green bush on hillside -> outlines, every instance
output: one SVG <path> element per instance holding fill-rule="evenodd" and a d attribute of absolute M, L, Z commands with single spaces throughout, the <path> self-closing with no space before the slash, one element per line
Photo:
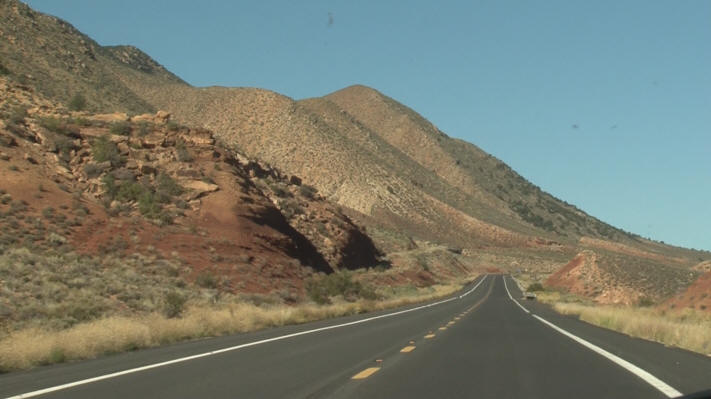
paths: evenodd
<path fill-rule="evenodd" d="M 184 189 L 173 179 L 167 174 L 161 172 L 156 178 L 156 190 L 157 200 L 162 203 L 167 203 L 171 202 L 173 197 L 177 196 L 183 193 Z"/>
<path fill-rule="evenodd" d="M 185 143 L 181 140 L 177 140 L 175 147 L 176 149 L 176 156 L 178 161 L 183 162 L 192 162 L 194 159 L 186 147 Z"/>
<path fill-rule="evenodd" d="M 92 145 L 92 154 L 95 161 L 100 162 L 104 162 L 109 161 L 113 167 L 123 164 L 123 160 L 120 155 L 118 148 L 106 135 L 96 138 Z"/>
<path fill-rule="evenodd" d="M 76 93 L 70 100 L 68 104 L 68 107 L 70 111 L 82 111 L 86 108 L 87 102 L 85 97 L 80 93 Z"/>
<path fill-rule="evenodd" d="M 531 292 L 536 292 L 543 291 L 545 290 L 541 283 L 533 283 L 529 285 L 526 291 Z"/>
<path fill-rule="evenodd" d="M 166 317 L 171 318 L 176 318 L 182 315 L 187 301 L 187 297 L 177 292 L 171 291 L 165 295 L 164 299 L 164 303 L 163 312 Z"/>
<path fill-rule="evenodd" d="M 119 135 L 128 136 L 131 132 L 131 126 L 129 122 L 125 121 L 119 121 L 111 124 L 110 131 L 112 134 Z"/>
<path fill-rule="evenodd" d="M 313 199 L 315 196 L 318 190 L 315 188 L 311 186 L 304 184 L 302 184 L 299 188 L 299 190 L 300 194 L 309 199 Z"/>
<path fill-rule="evenodd" d="M 24 121 L 27 116 L 27 107 L 23 106 L 15 106 L 11 111 L 8 119 L 11 123 L 15 124 L 19 124 L 24 123 Z"/>
<path fill-rule="evenodd" d="M 352 274 L 346 271 L 341 271 L 329 275 L 313 278 L 307 282 L 306 288 L 309 298 L 318 304 L 330 304 L 332 297 L 341 296 L 347 301 L 353 302 L 359 299 L 376 299 L 377 295 L 372 288 L 352 279 Z"/>

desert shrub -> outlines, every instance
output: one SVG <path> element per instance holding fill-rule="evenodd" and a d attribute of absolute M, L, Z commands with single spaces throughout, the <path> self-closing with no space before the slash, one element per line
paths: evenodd
<path fill-rule="evenodd" d="M 290 193 L 286 190 L 284 185 L 279 183 L 275 183 L 270 185 L 269 186 L 272 191 L 277 197 L 284 198 L 290 196 Z"/>
<path fill-rule="evenodd" d="M 76 125 L 81 126 L 88 127 L 92 125 L 94 123 L 90 120 L 85 118 L 79 117 L 72 119 L 72 123 Z"/>
<path fill-rule="evenodd" d="M 321 235 L 328 236 L 329 234 L 325 224 L 321 222 L 317 222 L 316 225 L 316 229 Z"/>
<path fill-rule="evenodd" d="M 300 214 L 303 214 L 304 212 L 303 208 L 301 208 L 297 201 L 291 200 L 282 200 L 278 202 L 279 207 L 281 210 L 283 215 L 288 219 Z"/>
<path fill-rule="evenodd" d="M 392 268 L 392 264 L 389 260 L 385 259 L 383 259 L 378 261 L 378 264 L 373 269 L 377 272 L 383 272 Z"/>
<path fill-rule="evenodd" d="M 65 162 L 70 162 L 70 157 L 71 151 L 77 148 L 75 145 L 73 140 L 68 137 L 64 136 L 55 136 L 53 142 L 54 140 L 54 150 L 60 154 L 60 158 Z"/>
<path fill-rule="evenodd" d="M 125 168 L 120 168 L 115 170 L 111 173 L 117 180 L 128 181 L 132 181 L 136 178 L 134 172 L 129 169 Z"/>
<path fill-rule="evenodd" d="M 533 283 L 528 286 L 527 291 L 529 292 L 544 291 L 544 288 L 541 283 Z"/>
<path fill-rule="evenodd" d="M 139 210 L 144 217 L 160 222 L 163 225 L 172 223 L 173 219 L 171 215 L 163 210 L 161 205 L 158 201 L 154 192 L 145 189 L 138 199 L 138 206 Z"/>
<path fill-rule="evenodd" d="M 217 279 L 214 274 L 213 274 L 208 271 L 203 271 L 198 274 L 196 278 L 195 283 L 199 286 L 205 288 L 209 288 L 213 289 L 218 287 L 218 283 Z"/>
<path fill-rule="evenodd" d="M 131 126 L 129 122 L 125 121 L 118 121 L 111 124 L 110 131 L 112 134 L 119 135 L 128 136 L 131 132 Z"/>
<path fill-rule="evenodd" d="M 0 135 L 0 146 L 9 147 L 18 145 L 12 137 L 4 135 Z M 15 134 L 22 134 L 23 128 L 13 123 L 9 123 L 5 126 L 7 130 Z M 9 156 L 6 154 L 1 154 L 0 159 L 5 161 L 9 159 Z"/>
<path fill-rule="evenodd" d="M 309 298 L 318 304 L 330 304 L 332 297 L 341 296 L 347 301 L 352 302 L 361 299 L 376 299 L 377 295 L 373 289 L 357 281 L 353 280 L 351 273 L 343 271 L 328 275 L 312 278 L 306 283 L 306 288 Z"/>
<path fill-rule="evenodd" d="M 168 318 L 175 318 L 181 316 L 185 308 L 185 305 L 187 301 L 187 297 L 175 291 L 172 291 L 167 293 L 164 297 L 164 302 L 163 311 L 164 315 Z"/>
<path fill-rule="evenodd" d="M 178 183 L 167 174 L 161 172 L 156 178 L 156 193 L 157 191 L 159 201 L 165 203 L 169 202 L 175 196 L 182 194 L 184 190 Z"/>
<path fill-rule="evenodd" d="M 10 70 L 2 64 L 0 64 L 0 76 L 10 75 Z"/>
<path fill-rule="evenodd" d="M 106 135 L 96 138 L 92 145 L 92 154 L 95 161 L 100 162 L 104 162 L 109 161 L 112 166 L 120 166 L 123 162 L 116 144 L 111 141 Z"/>
<path fill-rule="evenodd" d="M 641 297 L 638 301 L 638 306 L 643 307 L 650 307 L 655 305 L 655 301 L 651 298 L 647 297 Z"/>
<path fill-rule="evenodd" d="M 299 190 L 300 194 L 307 198 L 312 199 L 314 198 L 318 190 L 315 188 L 311 186 L 304 184 L 302 184 L 299 188 Z"/>
<path fill-rule="evenodd" d="M 150 125 L 146 122 L 140 122 L 138 125 L 138 135 L 141 137 L 143 137 L 149 134 L 150 132 Z"/>
<path fill-rule="evenodd" d="M 27 108 L 24 106 L 15 106 L 10 112 L 8 120 L 12 123 L 15 124 L 19 124 L 24 123 L 24 121 L 27 116 Z"/>
<path fill-rule="evenodd" d="M 118 192 L 119 186 L 116 184 L 115 179 L 112 175 L 107 175 L 102 178 L 102 183 L 106 196 L 111 200 L 115 198 Z"/>
<path fill-rule="evenodd" d="M 185 143 L 181 140 L 177 140 L 176 143 L 176 156 L 179 162 L 192 162 L 194 159 L 186 147 Z"/>
<path fill-rule="evenodd" d="M 28 208 L 28 204 L 26 201 L 22 200 L 15 200 L 11 202 L 9 211 L 7 211 L 11 214 L 16 214 L 24 212 L 26 212 Z"/>
<path fill-rule="evenodd" d="M 177 123 L 173 121 L 169 121 L 166 125 L 167 130 L 173 132 L 177 131 L 180 129 L 180 125 Z"/>
<path fill-rule="evenodd" d="M 161 210 L 160 204 L 157 201 L 154 194 L 150 191 L 146 190 L 144 191 L 142 190 L 137 197 L 139 210 L 144 216 L 151 218 L 157 217 Z"/>
<path fill-rule="evenodd" d="M 47 207 L 42 210 L 42 214 L 44 218 L 48 219 L 52 219 L 54 216 L 55 212 L 54 208 L 50 207 Z"/>
<path fill-rule="evenodd" d="M 39 119 L 39 124 L 43 127 L 51 132 L 66 136 L 72 136 L 76 137 L 80 134 L 76 126 L 70 124 L 66 121 L 58 118 L 52 117 L 44 117 Z"/>
<path fill-rule="evenodd" d="M 116 200 L 124 203 L 133 201 L 137 203 L 138 211 L 145 217 L 159 222 L 164 225 L 172 223 L 173 219 L 170 213 L 164 211 L 156 193 L 150 187 L 134 181 L 125 181 L 121 184 L 117 184 L 115 176 L 108 174 L 101 179 L 106 197 L 103 205 L 108 209 L 112 200 Z M 118 214 L 122 209 L 113 211 Z M 124 210 L 131 209 L 124 205 Z"/>
<path fill-rule="evenodd" d="M 119 201 L 125 202 L 132 201 L 139 201 L 142 196 L 146 193 L 147 189 L 139 183 L 135 182 L 125 182 L 119 186 L 119 187 L 115 198 Z"/>
<path fill-rule="evenodd" d="M 83 167 L 84 171 L 88 178 L 95 178 L 99 176 L 103 171 L 103 169 L 97 165 L 93 163 L 88 163 Z"/>
<path fill-rule="evenodd" d="M 86 108 L 87 102 L 85 97 L 80 93 L 76 93 L 70 100 L 68 104 L 68 106 L 69 110 L 74 111 L 82 111 Z"/>
<path fill-rule="evenodd" d="M 58 132 L 61 128 L 61 122 L 59 119 L 52 117 L 43 117 L 38 120 L 40 127 L 41 126 L 50 131 L 54 132 Z"/>

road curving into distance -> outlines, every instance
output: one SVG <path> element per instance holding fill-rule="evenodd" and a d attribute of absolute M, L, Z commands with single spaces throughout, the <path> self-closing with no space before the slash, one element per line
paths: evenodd
<path fill-rule="evenodd" d="M 0 397 L 85 398 L 189 398 L 200 397 L 223 398 L 508 398 L 531 397 L 550 398 L 589 397 L 664 398 L 711 388 L 711 358 L 612 332 L 557 314 L 544 305 L 520 299 L 521 292 L 510 276 L 489 275 L 480 277 L 455 296 L 423 305 L 230 336 L 190 342 L 107 357 L 83 362 L 38 368 L 32 371 L 0 375 Z"/>

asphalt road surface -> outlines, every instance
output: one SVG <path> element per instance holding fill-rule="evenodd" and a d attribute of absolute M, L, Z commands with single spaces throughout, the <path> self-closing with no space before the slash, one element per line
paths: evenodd
<path fill-rule="evenodd" d="M 510 276 L 488 275 L 480 277 L 456 296 L 430 304 L 219 338 L 202 340 L 101 358 L 89 361 L 39 368 L 32 371 L 0 375 L 0 397 L 84 398 L 439 398 L 667 398 L 711 388 L 711 358 L 601 329 L 568 317 L 557 315 L 544 305 L 521 299 L 521 293 Z"/>

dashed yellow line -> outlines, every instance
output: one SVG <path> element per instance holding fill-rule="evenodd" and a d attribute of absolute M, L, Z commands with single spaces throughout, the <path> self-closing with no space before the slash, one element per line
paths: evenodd
<path fill-rule="evenodd" d="M 441 327 L 440 326 L 439 330 L 443 331 L 447 329 L 447 327 L 445 326 Z"/>
<path fill-rule="evenodd" d="M 405 347 L 400 350 L 401 353 L 408 353 L 412 351 L 417 347 L 410 345 Z"/>
<path fill-rule="evenodd" d="M 450 326 L 456 323 L 453 321 L 451 321 L 446 324 L 449 326 Z"/>
<path fill-rule="evenodd" d="M 431 333 L 426 335 L 423 337 L 426 339 L 431 339 L 435 337 L 435 334 Z"/>
<path fill-rule="evenodd" d="M 363 379 L 367 378 L 372 375 L 380 369 L 380 367 L 370 367 L 360 372 L 352 377 L 352 379 L 356 380 Z"/>

